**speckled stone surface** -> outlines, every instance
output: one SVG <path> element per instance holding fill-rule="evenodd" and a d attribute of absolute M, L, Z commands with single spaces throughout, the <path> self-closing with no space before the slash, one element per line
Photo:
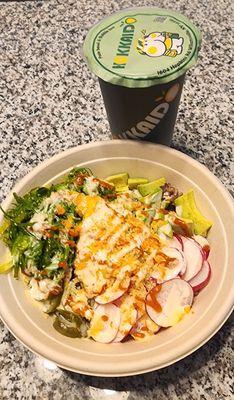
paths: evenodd
<path fill-rule="evenodd" d="M 134 5 L 154 5 L 175 9 L 187 15 L 203 32 L 203 44 L 198 64 L 188 75 L 184 89 L 174 136 L 173 146 L 205 164 L 224 184 L 228 189 L 232 191 L 233 151 L 233 124 L 231 118 L 230 84 L 231 68 L 231 1 L 195 1 L 179 0 L 173 3 L 168 0 L 160 1 L 117 1 L 102 0 L 95 2 L 80 0 L 0 2 L 0 138 L 1 183 L 0 198 L 4 198 L 16 181 L 43 160 L 63 150 L 78 144 L 109 139 L 108 125 L 97 81 L 88 70 L 82 58 L 81 46 L 88 29 L 102 17 L 122 8 Z M 73 400 L 127 400 L 196 400 L 200 399 L 209 400 L 233 399 L 234 393 L 232 383 L 233 362 L 232 343 L 233 321 L 231 317 L 219 332 L 206 345 L 189 357 L 168 368 L 138 377 L 109 379 L 88 377 L 64 371 L 27 351 L 0 322 L 0 399 Z"/>

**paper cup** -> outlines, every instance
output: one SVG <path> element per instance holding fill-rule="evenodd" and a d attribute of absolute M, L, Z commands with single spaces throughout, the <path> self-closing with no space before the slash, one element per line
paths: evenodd
<path fill-rule="evenodd" d="M 199 31 L 186 17 L 173 11 L 154 8 L 135 8 L 118 12 L 103 20 L 92 28 L 87 35 L 84 45 L 84 53 L 91 69 L 98 77 L 113 138 L 145 140 L 170 145 L 177 114 L 179 103 L 186 71 L 196 63 L 201 41 L 201 36 Z"/>
<path fill-rule="evenodd" d="M 170 83 L 156 85 L 146 88 L 129 88 L 122 86 L 114 85 L 99 78 L 99 82 L 113 138 L 133 139 L 144 140 L 170 145 L 176 119 L 185 76 L 183 75 Z"/>

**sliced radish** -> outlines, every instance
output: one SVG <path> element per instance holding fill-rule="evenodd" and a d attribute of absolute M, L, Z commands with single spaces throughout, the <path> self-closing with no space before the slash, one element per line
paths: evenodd
<path fill-rule="evenodd" d="M 191 280 L 194 276 L 196 276 L 201 269 L 202 268 L 203 260 L 204 255 L 201 246 L 194 240 L 189 238 L 183 237 L 184 255 L 186 262 L 186 270 L 182 278 L 187 281 Z"/>
<path fill-rule="evenodd" d="M 155 278 L 157 281 L 157 283 L 161 283 L 172 279 L 176 277 L 180 274 L 181 274 L 185 273 L 186 267 L 186 262 L 184 256 L 182 252 L 176 248 L 170 247 L 164 247 L 160 252 L 166 255 L 166 257 L 173 259 L 164 266 L 165 265 L 159 265 L 164 263 L 162 262 L 155 266 L 155 270 L 151 273 L 151 277 Z M 165 258 L 165 262 L 167 261 Z"/>
<path fill-rule="evenodd" d="M 175 237 L 180 243 L 183 251 L 183 241 L 181 236 L 177 234 L 174 233 L 174 236 L 172 237 Z"/>
<path fill-rule="evenodd" d="M 140 318 L 138 319 L 130 332 L 130 335 L 136 340 L 145 340 L 153 335 L 159 331 L 160 327 L 146 314 L 145 314 Z"/>
<path fill-rule="evenodd" d="M 120 283 L 117 279 L 115 282 L 112 286 L 108 287 L 107 288 L 102 294 L 98 295 L 95 299 L 96 302 L 100 304 L 106 304 L 112 302 L 113 302 L 118 299 L 128 290 L 130 283 L 130 278 L 128 277 L 121 282 Z"/>
<path fill-rule="evenodd" d="M 149 316 L 154 322 L 160 326 L 165 327 L 172 326 L 179 322 L 184 315 L 189 312 L 193 301 L 193 292 L 192 288 L 189 283 L 179 278 L 175 278 L 162 284 L 151 290 L 148 294 L 146 298 L 146 310 Z"/>
<path fill-rule="evenodd" d="M 124 294 L 118 298 L 112 302 L 112 303 L 118 307 L 120 307 L 122 300 L 124 296 Z"/>
<path fill-rule="evenodd" d="M 193 238 L 202 248 L 204 253 L 205 259 L 207 259 L 209 255 L 210 249 L 210 245 L 208 241 L 205 237 L 198 235 L 194 235 Z"/>
<path fill-rule="evenodd" d="M 113 341 L 117 334 L 119 328 L 120 322 L 120 309 L 113 304 L 106 304 L 104 305 L 98 305 L 94 312 L 93 318 L 92 318 L 89 331 L 89 336 L 93 338 L 96 341 L 102 343 L 109 343 Z"/>
<path fill-rule="evenodd" d="M 183 243 L 181 237 L 178 235 L 174 234 L 172 238 L 167 241 L 167 245 L 168 247 L 172 247 L 178 249 L 180 251 L 184 250 L 183 249 Z"/>
<path fill-rule="evenodd" d="M 138 314 L 138 318 L 140 318 L 144 313 L 145 315 L 145 299 L 148 292 L 147 288 L 146 287 L 145 282 L 138 282 L 137 284 L 133 284 L 132 288 L 131 286 L 128 293 L 133 299 L 134 297 L 134 306 L 136 309 Z"/>
<path fill-rule="evenodd" d="M 211 268 L 209 263 L 206 259 L 203 263 L 201 270 L 200 270 L 196 276 L 189 281 L 189 283 L 192 287 L 194 292 L 196 292 L 204 288 L 208 283 L 210 279 L 211 273 Z"/>
<path fill-rule="evenodd" d="M 114 343 L 122 341 L 129 333 L 135 323 L 137 319 L 137 314 L 138 314 L 136 309 L 134 306 L 134 299 L 130 296 L 126 295 L 128 296 L 122 296 L 124 297 L 120 306 L 120 310 L 121 316 L 120 323 L 117 335 L 116 336 L 113 341 Z"/>

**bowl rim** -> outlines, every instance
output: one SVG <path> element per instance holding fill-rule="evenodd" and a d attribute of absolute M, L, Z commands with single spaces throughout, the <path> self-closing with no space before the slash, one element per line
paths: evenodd
<path fill-rule="evenodd" d="M 225 303 L 225 312 L 221 313 L 206 335 L 200 335 L 201 337 L 191 349 L 181 353 L 180 356 L 177 356 L 163 363 L 158 367 L 151 365 L 150 367 L 122 373 L 106 373 L 80 370 L 69 366 L 47 357 L 31 344 L 29 343 L 25 343 L 24 339 L 9 325 L 11 325 L 3 310 L 0 310 L 0 318 L 13 335 L 27 348 L 34 353 L 51 361 L 56 363 L 56 365 L 71 371 L 81 373 L 86 375 L 114 377 L 121 376 L 128 376 L 140 374 L 163 368 L 176 362 L 191 354 L 206 343 L 213 336 L 214 336 L 229 317 L 234 307 L 234 292 L 228 298 Z M 107 140 L 84 144 L 70 148 L 55 155 L 47 159 L 40 163 L 21 179 L 16 184 L 2 203 L 3 208 L 9 206 L 12 201 L 12 196 L 13 192 L 17 192 L 33 177 L 37 175 L 37 173 L 60 159 L 85 149 L 102 146 L 106 146 L 118 144 L 123 144 L 123 140 Z M 200 169 L 203 174 L 204 174 L 224 193 L 230 209 L 234 212 L 234 206 L 231 195 L 221 182 L 203 165 L 189 156 L 177 150 L 163 145 L 148 143 L 144 143 L 144 145 L 151 147 L 165 150 L 187 161 L 195 167 Z M 133 141 L 128 141 L 128 145 L 132 146 L 139 145 L 139 142 Z M 116 157 L 110 156 L 111 159 Z M 133 159 L 135 157 L 128 157 Z"/>

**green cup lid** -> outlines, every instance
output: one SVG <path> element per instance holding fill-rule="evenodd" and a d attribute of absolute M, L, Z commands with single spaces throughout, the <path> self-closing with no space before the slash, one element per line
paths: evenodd
<path fill-rule="evenodd" d="M 174 11 L 163 9 L 145 7 L 141 8 L 128 9 L 114 14 L 106 18 L 97 24 L 89 31 L 84 44 L 84 54 L 92 72 L 102 79 L 113 84 L 129 87 L 148 87 L 157 84 L 169 82 L 184 74 L 190 68 L 196 63 L 201 42 L 201 35 L 198 29 L 184 16 Z"/>

